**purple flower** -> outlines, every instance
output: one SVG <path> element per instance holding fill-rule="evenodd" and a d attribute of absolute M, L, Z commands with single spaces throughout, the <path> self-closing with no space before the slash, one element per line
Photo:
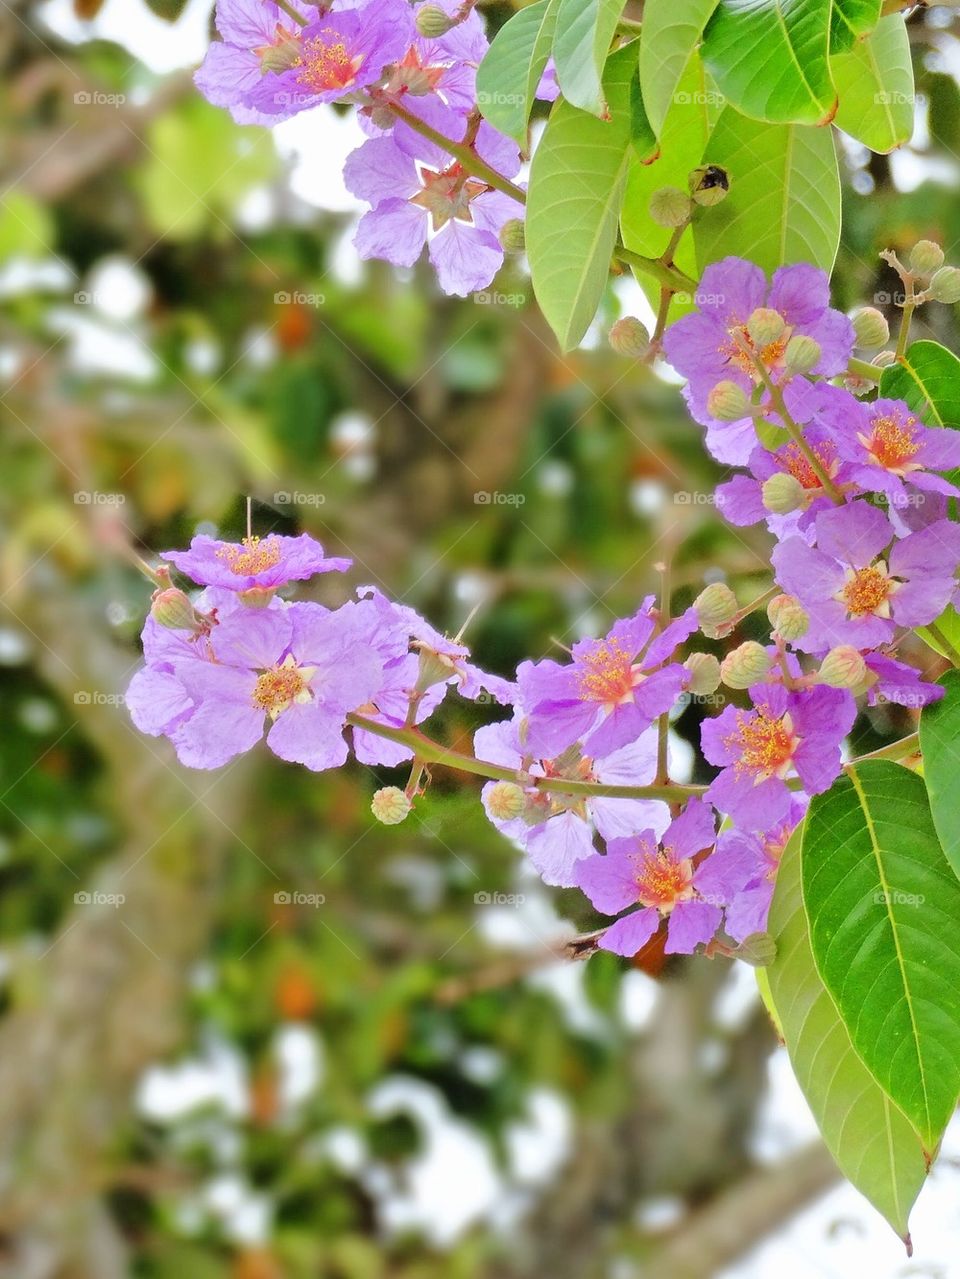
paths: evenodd
<path fill-rule="evenodd" d="M 652 938 L 664 917 L 667 921 L 667 953 L 690 953 L 713 938 L 723 917 L 719 907 L 700 896 L 700 883 L 710 857 L 696 865 L 695 857 L 715 843 L 713 810 L 699 800 L 691 800 L 682 813 L 669 824 L 659 842 L 652 828 L 630 838 L 610 840 L 605 855 L 595 854 L 582 860 L 576 868 L 577 883 L 598 911 L 611 916 L 636 905 L 642 907 L 611 924 L 598 943 L 602 948 L 624 956 L 633 956 Z"/>
<path fill-rule="evenodd" d="M 483 21 L 474 9 L 441 37 L 425 38 L 415 34 L 408 50 L 396 64 L 382 90 L 382 95 L 420 116 L 424 102 L 434 95 L 446 106 L 466 116 L 476 107 L 476 71 L 489 46 Z M 451 18 L 461 9 L 461 0 L 424 0 L 424 4 L 437 5 Z M 371 120 L 366 108 L 361 114 L 361 124 L 375 135 L 381 132 Z"/>
<path fill-rule="evenodd" d="M 371 0 L 359 7 L 325 14 L 304 27 L 289 50 L 288 64 L 279 69 L 266 69 L 257 82 L 244 92 L 244 104 L 269 116 L 285 118 L 294 113 L 324 103 L 341 100 L 381 80 L 388 66 L 402 58 L 409 48 L 415 34 L 411 9 L 405 0 Z"/>
<path fill-rule="evenodd" d="M 777 582 L 800 600 L 812 619 L 808 633 L 795 644 L 804 651 L 819 653 L 838 645 L 852 645 L 860 649 L 872 649 L 892 641 L 897 625 L 916 626 L 931 622 L 944 610 L 955 589 L 955 575 L 960 559 L 960 525 L 943 519 L 895 543 L 887 558 L 882 558 L 895 533 L 886 514 L 862 500 L 821 512 L 814 521 L 817 545 L 814 549 L 798 537 L 789 538 L 775 548 L 772 557 Z"/>
<path fill-rule="evenodd" d="M 349 156 L 343 173 L 347 189 L 373 206 L 362 216 L 354 241 L 362 258 L 383 258 L 397 266 L 412 267 L 429 241 L 429 257 L 445 293 L 464 296 L 491 283 L 505 256 L 498 235 L 505 222 L 523 213 L 516 201 L 469 174 L 443 148 L 420 136 L 400 121 L 389 136 L 371 138 Z M 472 144 L 477 154 L 506 178 L 514 177 L 520 166 L 517 146 L 483 121 Z M 465 136 L 465 120 L 435 99 L 426 99 L 417 113 L 446 137 L 459 141 Z"/>
<path fill-rule="evenodd" d="M 728 705 L 718 716 L 702 722 L 701 743 L 705 759 L 722 770 L 707 790 L 707 798 L 744 830 L 765 830 L 788 817 L 792 795 L 784 779 L 794 771 L 807 794 L 818 794 L 828 789 L 841 770 L 840 745 L 856 718 L 856 701 L 848 691 L 819 686 L 790 692 L 782 684 L 762 684 L 749 690 L 753 706 L 749 711 Z"/>
<path fill-rule="evenodd" d="M 576 863 L 593 854 L 593 827 L 605 839 L 621 838 L 646 827 L 661 832 L 669 822 L 669 807 L 661 801 L 590 797 L 543 791 L 534 786 L 527 787 L 527 809 L 521 817 L 504 820 L 490 810 L 489 798 L 495 783 L 486 783 L 481 794 L 488 817 L 497 829 L 523 847 L 547 885 L 570 887 L 576 884 Z M 537 777 L 548 777 L 600 782 L 612 785 L 645 785 L 653 782 L 657 768 L 657 734 L 651 732 L 606 756 L 594 760 L 569 750 L 559 759 L 532 759 L 524 739 L 522 711 L 512 719 L 485 726 L 475 733 L 474 748 L 476 758 Z"/>
<path fill-rule="evenodd" d="M 925 681 L 916 669 L 887 655 L 877 652 L 864 653 L 864 660 L 872 678 L 868 693 L 868 701 L 871 706 L 887 701 L 910 708 L 920 708 L 943 697 L 945 690 L 943 686 Z"/>
<path fill-rule="evenodd" d="M 305 533 L 295 538 L 271 534 L 263 538 L 252 536 L 239 543 L 228 543 L 202 535 L 195 536 L 187 552 L 172 551 L 163 553 L 161 558 L 173 563 L 177 569 L 197 583 L 238 592 L 256 591 L 273 591 L 290 582 L 307 579 L 316 574 L 332 571 L 343 572 L 350 568 L 352 560 L 325 557 L 321 544 Z"/>
<path fill-rule="evenodd" d="M 527 740 L 533 752 L 544 757 L 553 757 L 580 740 L 590 756 L 605 755 L 638 738 L 659 715 L 669 711 L 685 688 L 688 674 L 681 664 L 670 661 L 676 648 L 699 627 L 695 611 L 692 607 L 658 634 L 653 608 L 654 596 L 649 596 L 635 616 L 617 622 L 604 639 L 583 639 L 572 647 L 573 662 L 563 666 L 550 659 L 523 663 L 517 671 L 521 702 L 528 711 Z"/>
<path fill-rule="evenodd" d="M 216 21 L 222 40 L 212 42 L 195 77 L 195 82 L 203 95 L 216 106 L 228 108 L 239 124 L 273 124 L 295 113 L 298 108 L 268 114 L 249 106 L 247 96 L 258 87 L 270 59 L 295 57 L 302 28 L 271 0 L 217 0 Z M 309 7 L 293 0 L 294 6 L 308 21 Z"/>

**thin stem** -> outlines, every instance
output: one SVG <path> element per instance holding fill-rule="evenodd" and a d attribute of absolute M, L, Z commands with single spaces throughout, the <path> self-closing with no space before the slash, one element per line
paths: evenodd
<path fill-rule="evenodd" d="M 901 321 L 895 353 L 897 360 L 901 359 L 906 351 L 913 312 L 916 308 L 914 285 L 914 278 L 909 274 L 904 277 L 905 293 L 905 300 L 903 304 Z"/>
<path fill-rule="evenodd" d="M 632 37 L 639 37 L 642 32 L 642 23 L 631 19 L 621 18 L 617 24 L 617 33 L 621 35 Z"/>
<path fill-rule="evenodd" d="M 309 25 L 308 20 L 299 13 L 288 0 L 276 0 L 277 6 L 292 19 L 301 26 L 305 26 Z"/>
<path fill-rule="evenodd" d="M 665 287 L 678 291 L 695 291 L 698 283 L 676 268 L 667 265 L 661 260 L 646 257 L 626 248 L 619 240 L 614 248 L 613 255 L 616 259 L 652 277 Z"/>
<path fill-rule="evenodd" d="M 780 586 L 774 585 L 739 610 L 731 621 L 731 628 L 736 627 L 748 616 L 766 606 L 776 595 L 780 594 Z"/>
<path fill-rule="evenodd" d="M 926 630 L 942 647 L 944 651 L 943 655 L 947 657 L 955 667 L 960 668 L 960 655 L 956 648 L 946 636 L 935 622 L 927 625 L 922 629 Z"/>
<path fill-rule="evenodd" d="M 869 362 L 851 357 L 848 363 L 848 374 L 852 376 L 876 382 L 879 382 L 882 374 L 881 368 Z"/>
<path fill-rule="evenodd" d="M 657 766 L 655 781 L 660 784 L 668 784 L 670 780 L 669 773 L 669 712 L 663 712 L 658 718 L 658 733 Z M 661 581 L 659 626 L 662 632 L 671 622 L 671 575 L 669 562 L 665 561 L 661 567 Z"/>

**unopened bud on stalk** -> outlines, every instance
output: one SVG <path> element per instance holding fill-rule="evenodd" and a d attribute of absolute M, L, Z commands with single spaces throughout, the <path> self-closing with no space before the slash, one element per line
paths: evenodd
<path fill-rule="evenodd" d="M 896 362 L 896 352 L 889 350 L 884 350 L 877 353 L 870 362 L 875 366 L 881 368 L 891 365 Z"/>
<path fill-rule="evenodd" d="M 795 374 L 802 374 L 812 371 L 820 360 L 821 356 L 821 347 L 814 339 L 806 335 L 796 335 L 788 342 L 784 356 L 784 363 L 788 372 Z"/>
<path fill-rule="evenodd" d="M 721 664 L 721 678 L 723 683 L 734 689 L 746 689 L 764 679 L 772 666 L 772 658 L 763 645 L 755 641 L 746 641 L 726 656 Z"/>
<path fill-rule="evenodd" d="M 748 319 L 747 332 L 752 342 L 758 347 L 765 347 L 777 341 L 783 334 L 787 324 L 779 311 L 765 307 L 761 307 L 754 310 Z"/>
<path fill-rule="evenodd" d="M 152 599 L 150 612 L 152 617 L 159 625 L 172 630 L 199 630 L 198 618 L 193 605 L 185 593 L 181 590 L 171 587 L 155 593 Z"/>
<path fill-rule="evenodd" d="M 805 505 L 806 495 L 803 486 L 796 477 L 786 472 L 778 472 L 763 482 L 761 490 L 762 501 L 765 508 L 772 513 L 784 515 L 800 509 Z"/>
<path fill-rule="evenodd" d="M 525 251 L 525 225 L 523 219 L 514 218 L 506 221 L 501 228 L 499 236 L 500 242 L 505 251 L 518 253 Z"/>
<path fill-rule="evenodd" d="M 831 649 L 821 663 L 819 674 L 819 681 L 834 688 L 853 689 L 864 683 L 868 673 L 865 661 L 857 649 L 849 645 L 843 645 Z"/>
<path fill-rule="evenodd" d="M 884 346 L 889 339 L 890 333 L 888 322 L 886 318 L 877 308 L 867 307 L 857 311 L 852 318 L 857 348 L 874 349 Z"/>
<path fill-rule="evenodd" d="M 706 653 L 693 653 L 683 663 L 689 674 L 687 691 L 694 696 L 707 696 L 717 691 L 721 680 L 720 662 L 716 656 Z"/>
<path fill-rule="evenodd" d="M 729 175 L 726 169 L 716 165 L 703 165 L 692 171 L 688 177 L 688 185 L 691 196 L 695 203 L 702 206 L 713 206 L 726 198 L 730 187 Z"/>
<path fill-rule="evenodd" d="M 707 412 L 714 418 L 720 421 L 737 421 L 749 415 L 751 408 L 750 402 L 744 390 L 736 383 L 726 378 L 711 389 L 707 398 Z"/>
<path fill-rule="evenodd" d="M 733 591 L 724 583 L 713 583 L 705 588 L 696 598 L 694 606 L 701 630 L 709 638 L 719 638 L 729 633 L 730 628 L 739 611 L 739 606 Z"/>
<path fill-rule="evenodd" d="M 434 5 L 424 5 L 417 12 L 415 19 L 415 24 L 418 34 L 427 39 L 436 39 L 448 33 L 456 25 L 456 21 L 448 16 L 442 9 Z"/>
<path fill-rule="evenodd" d="M 929 275 L 936 271 L 944 262 L 944 251 L 939 245 L 932 241 L 925 239 L 916 243 L 911 250 L 908 259 L 909 269 L 916 274 L 923 276 Z"/>
<path fill-rule="evenodd" d="M 379 788 L 372 797 L 371 810 L 375 818 L 384 825 L 393 825 L 401 823 L 407 816 L 412 808 L 411 802 L 403 790 L 394 786 Z"/>
<path fill-rule="evenodd" d="M 943 266 L 935 272 L 930 281 L 928 292 L 933 299 L 939 302 L 947 304 L 953 304 L 960 301 L 960 270 L 950 266 Z"/>
<path fill-rule="evenodd" d="M 514 783 L 501 781 L 494 784 L 486 794 L 486 803 L 491 816 L 499 820 L 507 821 L 517 819 L 523 814 L 527 800 L 526 794 L 520 786 Z"/>
<path fill-rule="evenodd" d="M 648 353 L 650 345 L 650 335 L 645 325 L 634 316 L 625 316 L 614 323 L 609 332 L 608 338 L 611 347 L 617 354 L 628 358 L 641 359 Z"/>
<path fill-rule="evenodd" d="M 652 220 L 662 227 L 677 228 L 689 220 L 692 212 L 692 204 L 690 196 L 678 188 L 669 186 L 658 189 L 651 195 L 649 203 L 649 213 Z"/>
<path fill-rule="evenodd" d="M 767 608 L 767 615 L 772 627 L 784 641 L 791 642 L 802 637 L 809 630 L 810 619 L 807 612 L 796 598 L 788 594 L 779 594 L 770 601 Z"/>

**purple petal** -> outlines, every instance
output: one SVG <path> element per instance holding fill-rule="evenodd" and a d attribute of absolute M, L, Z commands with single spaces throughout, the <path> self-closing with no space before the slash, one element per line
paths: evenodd
<path fill-rule="evenodd" d="M 600 948 L 625 957 L 632 957 L 640 951 L 654 935 L 659 927 L 660 918 L 657 910 L 645 908 L 634 912 L 617 921 L 607 929 L 599 941 Z"/>
<path fill-rule="evenodd" d="M 675 953 L 692 954 L 698 945 L 707 943 L 714 937 L 721 922 L 722 912 L 718 907 L 705 902 L 692 900 L 678 903 L 669 915 L 665 953 Z"/>

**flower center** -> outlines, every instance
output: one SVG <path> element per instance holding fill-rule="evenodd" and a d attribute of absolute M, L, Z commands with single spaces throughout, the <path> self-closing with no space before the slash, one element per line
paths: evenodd
<path fill-rule="evenodd" d="M 638 674 L 633 668 L 631 655 L 615 640 L 606 640 L 597 644 L 591 652 L 579 659 L 582 669 L 579 675 L 579 688 L 581 697 L 585 700 L 614 705 L 630 699 L 635 685 L 638 681 Z"/>
<path fill-rule="evenodd" d="M 801 740 L 794 731 L 789 713 L 773 719 L 761 711 L 753 715 L 738 711 L 736 730 L 723 741 L 729 749 L 739 750 L 740 754 L 734 765 L 737 774 L 753 774 L 757 783 L 771 776 L 785 777 L 795 751 Z"/>
<path fill-rule="evenodd" d="M 904 420 L 892 415 L 874 419 L 871 436 L 857 435 L 867 449 L 872 462 L 890 471 L 916 470 L 920 464 L 909 462 L 921 448 L 915 437 L 916 419 L 911 417 Z"/>
<path fill-rule="evenodd" d="M 427 210 L 431 217 L 433 230 L 438 231 L 452 219 L 473 223 L 473 217 L 469 202 L 489 189 L 484 183 L 470 178 L 458 161 L 440 172 L 421 166 L 422 190 L 410 199 L 411 203 Z"/>
<path fill-rule="evenodd" d="M 636 867 L 635 880 L 640 904 L 646 907 L 654 907 L 668 914 L 677 902 L 691 899 L 694 894 L 692 883 L 693 869 L 691 859 L 674 861 L 667 851 L 644 844 L 634 858 Z"/>
<path fill-rule="evenodd" d="M 225 561 L 230 571 L 239 576 L 254 575 L 273 567 L 280 561 L 282 553 L 279 541 L 274 537 L 269 537 L 263 542 L 257 535 L 243 539 L 239 545 L 226 545 L 218 549 L 216 553 L 217 557 Z"/>
<path fill-rule="evenodd" d="M 326 28 L 303 43 L 303 51 L 298 64 L 301 68 L 296 81 L 316 93 L 334 90 L 341 91 L 353 84 L 365 58 L 362 54 L 351 57 L 341 34 L 333 28 Z"/>
<path fill-rule="evenodd" d="M 849 615 L 856 617 L 873 614 L 885 617 L 890 616 L 889 599 L 898 584 L 889 577 L 886 565 L 881 560 L 877 564 L 855 570 L 847 569 L 847 579 L 837 598 L 844 604 Z"/>
<path fill-rule="evenodd" d="M 791 441 L 780 450 L 778 455 L 786 471 L 798 481 L 805 490 L 820 489 L 821 482 L 809 458 L 795 441 Z M 833 447 L 827 443 L 812 449 L 814 456 L 827 475 L 833 478 L 836 467 L 836 461 Z"/>
<path fill-rule="evenodd" d="M 264 671 L 259 675 L 253 694 L 253 705 L 275 719 L 293 704 L 308 702 L 311 698 L 309 680 L 316 668 L 298 667 L 292 657 L 287 657 L 282 664 Z"/>
<path fill-rule="evenodd" d="M 721 345 L 720 352 L 736 367 L 755 381 L 759 381 L 760 377 L 756 361 L 760 361 L 766 369 L 772 369 L 780 364 L 790 338 L 790 328 L 785 328 L 781 337 L 759 348 L 750 336 L 746 325 L 737 325 L 730 329 L 728 340 Z"/>

